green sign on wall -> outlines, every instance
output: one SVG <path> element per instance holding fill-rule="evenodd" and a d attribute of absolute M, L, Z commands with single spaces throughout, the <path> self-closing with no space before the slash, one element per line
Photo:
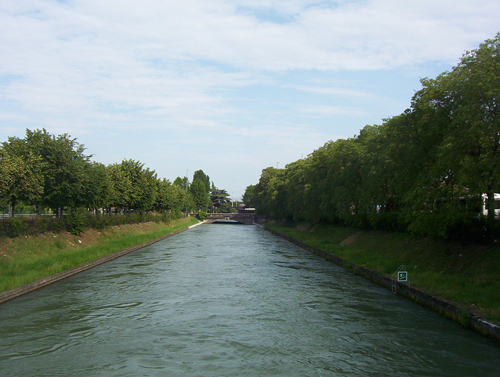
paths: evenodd
<path fill-rule="evenodd" d="M 399 271 L 398 274 L 398 279 L 397 277 L 398 282 L 407 282 L 408 280 L 408 272 L 406 271 Z"/>

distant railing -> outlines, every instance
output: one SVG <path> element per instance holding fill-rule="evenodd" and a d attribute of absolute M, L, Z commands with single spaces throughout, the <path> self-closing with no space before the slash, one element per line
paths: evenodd
<path fill-rule="evenodd" d="M 13 218 L 14 217 L 32 218 L 35 218 L 39 216 L 51 216 L 53 215 L 48 215 L 26 214 L 14 214 Z M 11 214 L 5 213 L 0 213 L 0 217 L 1 219 L 10 218 L 11 216 Z"/>

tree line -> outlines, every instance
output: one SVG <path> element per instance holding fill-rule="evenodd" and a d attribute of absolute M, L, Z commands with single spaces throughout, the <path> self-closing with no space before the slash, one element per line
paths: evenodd
<path fill-rule="evenodd" d="M 433 79 L 421 79 L 422 88 L 412 96 L 410 108 L 378 125 L 368 125 L 352 138 L 330 141 L 303 159 L 290 163 L 283 170 L 270 167 L 263 170 L 258 183 L 247 187 L 243 200 L 248 205 L 256 207 L 259 213 L 268 215 L 276 219 L 291 219 L 297 221 L 340 223 L 357 227 L 405 231 L 427 236 L 478 239 L 498 236 L 495 214 L 498 204 L 494 194 L 500 192 L 500 33 L 493 39 L 487 40 L 476 49 L 465 53 L 457 66 Z"/>
<path fill-rule="evenodd" d="M 158 177 L 154 170 L 145 167 L 143 163 L 130 159 L 125 159 L 120 163 L 106 165 L 91 160 L 92 155 L 86 155 L 84 146 L 67 134 L 56 136 L 51 134 L 44 129 L 32 130 L 27 129 L 25 138 L 11 137 L 0 145 L 0 204 L 5 208 L 8 204 L 12 217 L 18 205 L 29 206 L 39 213 L 48 209 L 53 215 L 60 216 L 66 212 L 82 209 L 95 213 L 117 213 L 154 211 L 160 213 L 168 212 L 179 217 L 183 213 L 194 211 L 201 212 L 227 210 L 231 201 L 226 191 L 216 188 L 207 175 L 201 169 L 195 172 L 191 184 L 187 177 L 177 177 L 173 183 L 166 179 Z"/>

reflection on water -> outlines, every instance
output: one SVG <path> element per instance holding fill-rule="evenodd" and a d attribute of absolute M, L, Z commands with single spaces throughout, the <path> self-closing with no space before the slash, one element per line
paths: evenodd
<path fill-rule="evenodd" d="M 68 279 L 6 303 L 0 306 L 0 375 L 7 376 L 391 376 L 497 376 L 500 369 L 500 347 L 491 341 L 408 301 L 254 226 L 203 225 Z"/>

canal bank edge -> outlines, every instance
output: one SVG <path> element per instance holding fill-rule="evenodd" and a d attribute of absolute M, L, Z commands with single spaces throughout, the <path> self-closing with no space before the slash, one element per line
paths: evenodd
<path fill-rule="evenodd" d="M 134 246 L 108 255 L 87 263 L 69 269 L 61 272 L 35 281 L 13 289 L 11 290 L 0 293 L 0 304 L 35 290 L 69 277 L 92 268 L 130 253 L 183 232 L 202 224 L 202 221 L 186 228 L 173 232 Z"/>
<path fill-rule="evenodd" d="M 493 322 L 484 319 L 476 315 L 468 313 L 453 303 L 438 298 L 406 285 L 396 282 L 397 286 L 397 293 L 421 305 L 429 308 L 448 318 L 460 323 L 465 327 L 471 328 L 478 332 L 491 338 L 500 343 L 500 326 Z M 262 228 L 296 245 L 320 256 L 325 259 L 345 268 L 345 270 L 350 271 L 366 278 L 388 289 L 392 289 L 392 280 L 387 277 L 353 263 L 329 253 L 323 250 L 313 247 L 295 239 L 271 229 L 264 225 Z"/>

